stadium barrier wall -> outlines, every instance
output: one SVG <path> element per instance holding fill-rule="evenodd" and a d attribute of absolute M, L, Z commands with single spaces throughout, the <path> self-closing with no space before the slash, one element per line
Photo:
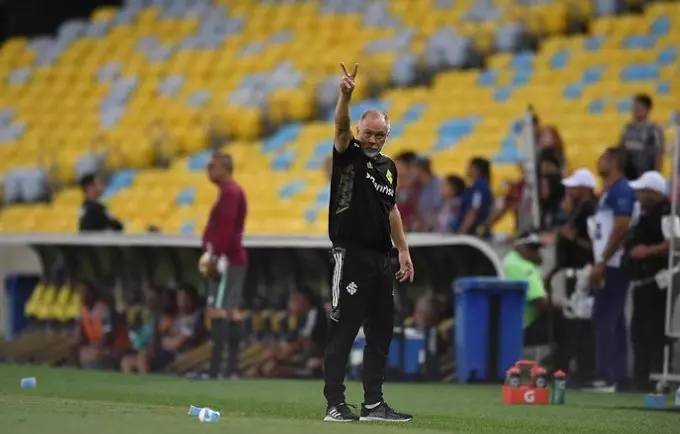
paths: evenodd
<path fill-rule="evenodd" d="M 0 271 L 3 299 L 0 304 L 6 303 L 4 283 L 6 278 L 22 274 L 31 274 L 51 278 L 58 269 L 73 280 L 88 279 L 113 290 L 115 302 L 124 302 L 128 296 L 150 282 L 172 286 L 181 282 L 193 283 L 202 293 L 205 286 L 197 267 L 200 250 L 200 240 L 195 237 L 182 235 L 93 233 L 89 234 L 0 234 Z M 330 294 L 330 277 L 332 272 L 329 251 L 331 244 L 325 236 L 273 236 L 246 236 L 244 242 L 249 254 L 249 267 L 245 285 L 246 298 L 256 295 L 267 300 L 276 300 L 293 287 L 307 286 L 323 296 Z M 493 246 L 475 237 L 437 234 L 409 234 L 408 239 L 417 277 L 413 284 L 397 285 L 397 294 L 408 297 L 430 290 L 440 292 L 449 291 L 453 280 L 467 276 L 503 276 L 501 257 Z M 21 306 L 4 306 L 8 311 L 19 312 Z M 0 324 L 5 324 L 5 319 L 0 318 Z M 397 266 L 396 255 L 393 264 Z"/>

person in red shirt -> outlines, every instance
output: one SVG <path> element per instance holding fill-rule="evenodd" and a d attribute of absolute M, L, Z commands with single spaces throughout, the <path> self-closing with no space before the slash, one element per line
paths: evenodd
<path fill-rule="evenodd" d="M 211 211 L 203 234 L 202 243 L 204 254 L 209 256 L 205 271 L 209 284 L 209 293 L 207 314 L 212 320 L 211 330 L 213 343 L 209 376 L 214 379 L 220 376 L 225 343 L 228 351 L 227 369 L 225 373 L 227 377 L 238 377 L 238 352 L 240 344 L 241 326 L 239 310 L 242 300 L 243 287 L 247 269 L 247 254 L 242 242 L 247 208 L 246 197 L 241 187 L 233 180 L 233 159 L 227 154 L 215 151 L 206 168 L 209 180 L 219 188 L 219 195 Z"/>

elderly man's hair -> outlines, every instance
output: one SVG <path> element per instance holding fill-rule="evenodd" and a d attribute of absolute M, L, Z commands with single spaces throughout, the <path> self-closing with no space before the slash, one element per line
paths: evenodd
<path fill-rule="evenodd" d="M 234 166 L 233 162 L 233 158 L 228 154 L 220 151 L 216 151 L 212 153 L 212 158 L 225 168 L 229 173 L 233 173 Z"/>
<path fill-rule="evenodd" d="M 387 132 L 388 136 L 391 130 L 391 124 L 388 116 L 386 112 L 381 110 L 371 109 L 364 111 L 360 118 L 360 121 L 363 121 L 366 117 L 371 116 L 373 116 L 382 117 L 384 121 L 387 125 Z"/>

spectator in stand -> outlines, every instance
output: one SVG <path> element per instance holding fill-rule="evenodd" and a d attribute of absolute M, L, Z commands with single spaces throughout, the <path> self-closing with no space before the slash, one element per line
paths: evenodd
<path fill-rule="evenodd" d="M 566 157 L 564 143 L 557 128 L 551 125 L 547 125 L 539 127 L 537 142 L 538 149 L 537 156 L 539 161 L 540 161 L 549 156 L 553 160 L 557 161 L 557 165 L 560 169 L 560 173 L 565 170 L 566 164 Z"/>
<path fill-rule="evenodd" d="M 414 152 L 406 151 L 397 156 L 394 161 L 397 169 L 397 174 L 396 203 L 402 217 L 403 226 L 406 231 L 412 231 L 417 225 L 417 210 L 418 192 L 417 187 L 414 181 L 414 164 L 417 156 Z"/>
<path fill-rule="evenodd" d="M 245 374 L 250 377 L 282 377 L 307 376 L 321 377 L 327 334 L 327 323 L 323 308 L 310 291 L 298 290 L 290 294 L 288 302 L 288 313 L 298 321 L 298 328 L 285 336 L 270 349 L 264 352 L 256 364 Z M 293 356 L 302 353 L 302 363 L 292 362 Z"/>
<path fill-rule="evenodd" d="M 651 97 L 645 94 L 639 94 L 634 97 L 632 108 L 632 120 L 625 126 L 620 139 L 619 146 L 625 150 L 627 163 L 624 172 L 625 177 L 632 180 L 639 178 L 645 171 L 662 171 L 662 160 L 664 153 L 664 139 L 662 127 L 650 121 L 649 117 L 653 104 Z"/>
<path fill-rule="evenodd" d="M 548 175 L 553 175 L 557 176 L 561 178 L 563 171 L 563 163 L 561 163 L 559 154 L 558 154 L 552 150 L 548 150 L 540 155 L 539 160 L 539 175 L 543 176 Z"/>
<path fill-rule="evenodd" d="M 540 177 L 539 184 L 541 226 L 541 230 L 550 230 L 558 226 L 563 222 L 564 218 L 562 207 L 565 192 L 562 183 L 561 175 L 552 173 L 554 174 L 545 174 Z"/>
<path fill-rule="evenodd" d="M 80 333 L 76 344 L 74 348 L 79 366 L 85 369 L 108 369 L 117 367 L 121 357 L 129 346 L 125 324 L 118 321 L 112 308 L 99 294 L 93 284 L 84 281 L 78 288 L 82 302 L 80 324 Z"/>
<path fill-rule="evenodd" d="M 194 348 L 200 341 L 204 337 L 202 331 L 201 316 L 199 308 L 200 304 L 198 294 L 192 286 L 184 284 L 177 292 L 176 297 L 177 313 L 170 322 L 168 327 L 160 332 L 156 343 L 157 347 L 155 350 L 151 365 L 152 370 L 156 371 L 161 370 L 174 361 L 176 357 L 185 352 Z"/>
<path fill-rule="evenodd" d="M 505 194 L 498 207 L 494 207 L 487 223 L 488 228 L 492 228 L 502 220 L 507 213 L 511 213 L 514 219 L 515 223 L 514 227 L 515 233 L 521 232 L 521 222 L 529 222 L 531 213 L 531 203 L 526 196 L 525 191 L 525 187 L 526 183 L 523 177 L 521 179 L 511 182 L 505 182 Z M 522 164 L 519 164 L 520 170 L 523 170 Z"/>
<path fill-rule="evenodd" d="M 442 207 L 441 180 L 432 171 L 430 158 L 424 156 L 418 156 L 416 160 L 413 168 L 415 179 L 418 189 L 417 213 L 419 217 L 419 224 L 418 231 L 427 232 L 435 231 L 438 226 L 438 217 Z"/>
<path fill-rule="evenodd" d="M 492 236 L 487 225 L 494 203 L 494 199 L 490 187 L 491 169 L 489 160 L 479 157 L 472 158 L 468 166 L 468 178 L 473 182 L 462 195 L 459 216 L 453 226 L 454 232 L 464 234 L 480 236 L 486 238 Z"/>
<path fill-rule="evenodd" d="M 79 229 L 81 232 L 88 231 L 104 231 L 106 230 L 123 231 L 123 224 L 112 216 L 105 205 L 100 202 L 99 200 L 104 190 L 104 186 L 99 177 L 94 174 L 87 174 L 79 181 L 84 195 L 84 201 L 80 209 L 79 224 Z"/>
<path fill-rule="evenodd" d="M 123 357 L 121 364 L 121 371 L 125 373 L 131 373 L 135 372 L 144 373 L 149 373 L 149 365 L 153 351 L 153 346 L 159 323 L 163 314 L 164 296 L 162 289 L 158 287 L 152 287 L 146 291 L 145 295 L 146 299 L 144 308 L 134 320 L 128 325 L 129 333 L 132 349 L 130 353 Z"/>
<path fill-rule="evenodd" d="M 626 150 L 619 148 L 608 148 L 598 161 L 598 170 L 603 182 L 603 191 L 596 212 L 589 222 L 589 231 L 593 246 L 594 264 L 591 269 L 590 280 L 591 287 L 595 288 L 593 312 L 592 318 L 596 345 L 596 374 L 598 379 L 593 386 L 597 392 L 613 392 L 627 380 L 627 336 L 624 310 L 629 283 L 629 279 L 621 268 L 622 249 L 624 240 L 628 232 L 636 198 L 624 175 L 626 164 Z"/>
<path fill-rule="evenodd" d="M 460 209 L 461 198 L 466 188 L 465 181 L 460 177 L 456 175 L 448 175 L 442 182 L 441 194 L 442 196 L 442 206 L 438 216 L 438 222 L 437 231 L 441 233 L 451 232 L 454 225 L 458 217 Z"/>

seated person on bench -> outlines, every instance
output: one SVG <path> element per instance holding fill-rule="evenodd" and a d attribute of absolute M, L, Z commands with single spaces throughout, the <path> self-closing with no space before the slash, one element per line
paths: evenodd
<path fill-rule="evenodd" d="M 74 348 L 79 366 L 85 369 L 104 369 L 116 367 L 129 343 L 123 322 L 116 321 L 115 315 L 110 306 L 99 295 L 93 284 L 85 282 L 80 284 L 78 289 L 80 293 L 82 302 L 79 339 Z"/>
<path fill-rule="evenodd" d="M 162 370 L 173 361 L 181 354 L 194 348 L 198 342 L 201 313 L 199 309 L 200 304 L 198 294 L 195 288 L 189 285 L 182 285 L 176 294 L 177 313 L 170 321 L 161 321 L 159 328 L 158 338 L 156 342 L 154 354 L 151 363 L 152 372 Z"/>
<path fill-rule="evenodd" d="M 264 352 L 256 364 L 245 375 L 252 377 L 262 376 L 267 377 L 295 377 L 299 376 L 310 377 L 320 377 L 322 373 L 323 360 L 325 348 L 327 331 L 327 320 L 324 310 L 310 291 L 302 290 L 295 290 L 290 294 L 288 302 L 288 310 L 290 315 L 297 319 L 298 328 L 288 333 L 270 349 Z M 302 357 L 299 363 L 292 361 L 293 357 L 300 353 Z"/>
<path fill-rule="evenodd" d="M 151 356 L 153 353 L 153 345 L 159 322 L 161 320 L 163 303 L 163 291 L 158 287 L 153 287 L 145 291 L 145 306 L 137 314 L 133 321 L 129 322 L 129 333 L 132 349 L 128 354 L 124 356 L 121 362 L 121 371 L 127 373 L 137 372 L 142 373 L 148 373 Z"/>
<path fill-rule="evenodd" d="M 524 329 L 524 344 L 529 346 L 534 345 L 549 345 L 549 336 L 551 332 L 555 348 L 552 355 L 554 368 L 568 372 L 569 354 L 567 350 L 567 344 L 565 330 L 565 321 L 560 307 L 551 305 L 542 279 L 540 266 L 541 262 L 541 249 L 543 245 L 539 234 L 535 232 L 527 232 L 519 236 L 514 243 L 514 249 L 507 254 L 503 260 L 505 277 L 509 279 L 527 281 L 526 299 L 527 303 L 525 308 L 523 325 Z"/>

